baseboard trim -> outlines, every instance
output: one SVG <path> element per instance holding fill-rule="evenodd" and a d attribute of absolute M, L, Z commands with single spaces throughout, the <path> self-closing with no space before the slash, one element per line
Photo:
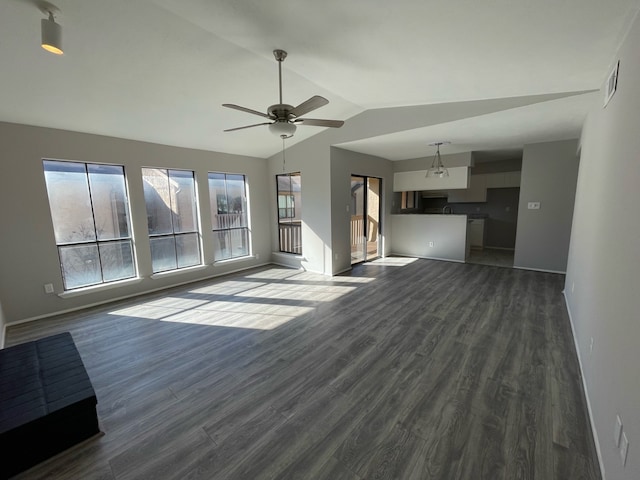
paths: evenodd
<path fill-rule="evenodd" d="M 395 256 L 413 258 L 418 258 L 432 260 L 451 262 L 458 263 L 467 263 L 463 260 L 460 260 L 444 258 L 436 257 L 431 257 L 416 255 L 410 255 L 406 254 L 394 253 L 393 252 L 389 255 Z"/>
<path fill-rule="evenodd" d="M 147 290 L 137 293 L 113 298 L 80 306 L 36 316 L 11 322 L 7 322 L 4 326 L 3 344 L 6 337 L 6 330 L 8 327 L 15 326 L 39 320 L 69 313 L 120 301 L 177 287 L 228 275 L 250 269 L 257 268 L 273 264 L 272 262 L 266 262 L 261 264 L 244 267 L 225 272 L 207 276 L 199 279 L 180 282 L 165 286 Z"/>
<path fill-rule="evenodd" d="M 606 480 L 606 478 L 598 434 L 595 428 L 593 413 L 587 387 L 583 365 L 580 351 L 570 307 L 567 298 L 566 293 L 563 289 L 562 293 L 564 298 L 569 320 L 579 365 L 581 378 L 586 401 L 590 424 L 599 464 L 602 480 Z"/>
<path fill-rule="evenodd" d="M 540 269 L 528 267 L 516 266 L 514 264 L 513 269 L 525 270 L 541 272 L 546 273 L 562 274 L 565 275 L 566 271 L 549 270 L 545 269 Z"/>

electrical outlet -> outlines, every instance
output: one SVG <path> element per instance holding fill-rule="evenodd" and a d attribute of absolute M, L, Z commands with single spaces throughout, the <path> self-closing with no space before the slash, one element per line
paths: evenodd
<path fill-rule="evenodd" d="M 334 259 L 337 261 L 339 257 L 338 253 L 335 253 L 334 255 Z"/>
<path fill-rule="evenodd" d="M 257 254 L 255 256 L 256 260 L 259 260 L 260 256 L 261 255 Z"/>
<path fill-rule="evenodd" d="M 629 442 L 626 436 L 626 433 L 622 431 L 622 435 L 620 445 L 620 455 L 623 467 L 625 466 L 626 462 L 629 444 Z"/>
<path fill-rule="evenodd" d="M 432 241 L 429 242 L 429 247 L 434 247 L 434 242 Z"/>
<path fill-rule="evenodd" d="M 44 285 L 44 289 L 45 293 L 50 294 L 54 293 L 54 289 L 53 284 L 49 283 Z"/>
<path fill-rule="evenodd" d="M 619 447 L 621 438 L 622 430 L 623 427 L 621 419 L 619 415 L 616 415 L 616 420 L 614 428 L 614 443 L 616 447 Z"/>
<path fill-rule="evenodd" d="M 533 210 L 542 208 L 540 202 L 528 202 L 528 209 L 532 209 Z"/>

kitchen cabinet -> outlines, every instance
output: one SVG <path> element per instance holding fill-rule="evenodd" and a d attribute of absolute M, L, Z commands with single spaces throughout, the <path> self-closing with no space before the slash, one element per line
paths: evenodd
<path fill-rule="evenodd" d="M 469 187 L 468 189 L 454 190 L 449 190 L 448 203 L 469 203 L 486 202 L 486 179 L 487 175 L 472 175 L 470 178 Z"/>
<path fill-rule="evenodd" d="M 520 187 L 520 171 L 515 172 L 509 172 L 486 174 L 471 175 L 469 181 L 469 188 L 449 191 L 448 199 L 449 203 L 475 203 L 487 201 L 487 188 L 497 188 Z"/>
<path fill-rule="evenodd" d="M 399 172 L 394 172 L 393 192 L 404 191 L 418 191 L 437 190 L 439 191 L 451 189 L 467 189 L 469 186 L 469 167 L 448 167 L 449 176 L 441 178 L 437 177 L 427 177 L 427 170 L 423 170 Z"/>
<path fill-rule="evenodd" d="M 503 175 L 505 175 L 505 187 L 520 187 L 521 178 L 521 174 L 520 170 L 515 172 L 507 172 Z"/>
<path fill-rule="evenodd" d="M 484 241 L 485 219 L 470 219 L 467 226 L 468 232 L 468 241 L 471 248 L 483 249 L 484 245 Z"/>

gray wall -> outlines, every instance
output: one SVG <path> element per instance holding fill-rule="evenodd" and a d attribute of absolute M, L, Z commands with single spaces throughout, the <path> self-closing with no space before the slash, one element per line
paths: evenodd
<path fill-rule="evenodd" d="M 480 174 L 486 174 L 506 172 L 521 171 L 522 165 L 522 158 L 518 158 L 516 159 L 476 162 L 471 169 L 471 175 Z"/>
<path fill-rule="evenodd" d="M 519 208 L 514 263 L 514 267 L 560 272 L 564 272 L 566 269 L 578 171 L 577 140 L 562 141 L 524 145 Z M 527 206 L 528 202 L 540 202 L 541 206 L 540 210 L 529 210 Z"/>
<path fill-rule="evenodd" d="M 485 224 L 485 247 L 491 247 L 513 249 L 515 245 L 519 203 L 519 187 L 511 188 L 487 188 L 487 201 L 480 203 L 447 203 L 446 199 L 427 199 L 425 204 L 432 208 L 442 208 L 446 205 L 451 206 L 455 214 L 479 214 L 488 215 Z"/>
<path fill-rule="evenodd" d="M 587 393 L 590 404 L 600 452 L 607 480 L 636 480 L 640 478 L 640 377 L 638 373 L 640 362 L 640 294 L 639 280 L 640 254 L 640 139 L 640 61 L 637 50 L 640 43 L 640 21 L 636 20 L 614 61 L 621 60 L 617 92 L 605 109 L 600 101 L 594 104 L 583 130 L 580 167 L 565 289 L 565 293 L 572 320 Z M 630 444 L 626 467 L 622 465 L 613 441 L 615 416 L 620 414 Z"/>
<path fill-rule="evenodd" d="M 270 261 L 271 245 L 269 234 L 271 228 L 267 197 L 274 187 L 267 183 L 267 161 L 262 159 L 181 148 L 52 129 L 0 123 L 0 203 L 3 207 L 1 220 L 2 230 L 0 254 L 0 298 L 7 323 L 64 311 L 221 274 Z M 55 294 L 45 294 L 43 284 L 53 283 L 56 293 L 64 291 L 44 179 L 42 158 L 64 159 L 89 162 L 121 164 L 125 166 L 132 214 L 132 224 L 141 282 L 108 289 L 98 288 L 94 292 L 63 299 Z M 195 170 L 202 223 L 202 244 L 205 267 L 150 279 L 151 264 L 141 169 L 144 165 Z M 210 170 L 246 174 L 248 179 L 253 250 L 260 258 L 213 265 L 213 243 L 209 205 L 207 174 Z"/>
<path fill-rule="evenodd" d="M 382 178 L 381 219 L 381 228 L 383 255 L 387 255 L 391 248 L 391 206 L 393 195 L 393 173 L 392 162 L 382 158 L 332 147 L 331 152 L 331 216 L 333 264 L 332 269 L 333 274 L 350 268 L 350 219 L 353 212 L 347 211 L 347 206 L 351 204 L 350 185 L 351 174 Z"/>

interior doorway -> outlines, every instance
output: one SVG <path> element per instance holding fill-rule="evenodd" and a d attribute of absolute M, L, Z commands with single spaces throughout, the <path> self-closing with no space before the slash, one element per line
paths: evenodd
<path fill-rule="evenodd" d="M 351 250 L 351 264 L 367 261 L 379 257 L 381 250 L 380 238 L 381 234 L 381 195 L 382 179 L 374 177 L 351 175 L 351 217 L 350 228 Z"/>

